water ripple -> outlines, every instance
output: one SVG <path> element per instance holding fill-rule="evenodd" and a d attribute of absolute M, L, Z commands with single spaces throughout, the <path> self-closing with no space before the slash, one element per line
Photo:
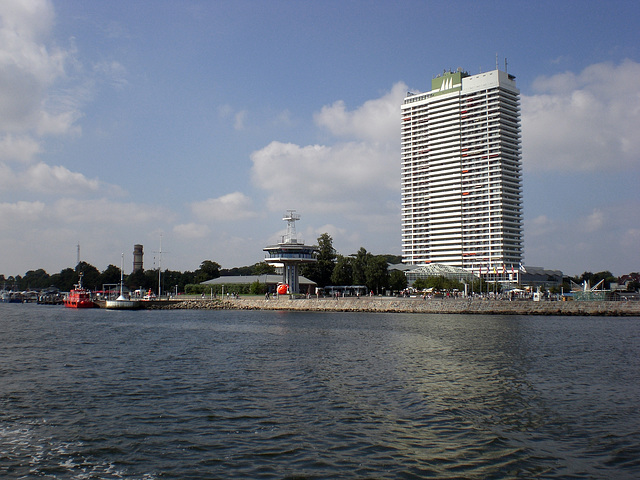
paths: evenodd
<path fill-rule="evenodd" d="M 0 305 L 0 335 L 4 344 L 0 357 L 0 476 L 6 478 L 94 479 L 327 478 L 480 478 L 640 478 L 640 423 L 636 401 L 640 392 L 640 322 L 634 319 L 338 314 L 275 312 L 132 312 L 114 316 L 105 311 L 71 312 L 61 308 Z"/>

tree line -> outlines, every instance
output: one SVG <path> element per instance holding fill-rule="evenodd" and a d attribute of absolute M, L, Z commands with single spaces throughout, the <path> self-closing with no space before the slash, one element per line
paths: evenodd
<path fill-rule="evenodd" d="M 110 265 L 102 272 L 89 263 L 82 261 L 74 268 L 66 268 L 58 273 L 50 275 L 43 269 L 29 270 L 24 276 L 8 277 L 0 274 L 0 287 L 9 290 L 19 291 L 32 290 L 41 290 L 53 287 L 65 292 L 70 290 L 78 283 L 81 273 L 83 286 L 94 291 L 102 290 L 105 285 L 120 285 L 121 272 L 119 267 Z M 222 269 L 219 264 L 210 260 L 204 260 L 197 270 L 181 272 L 165 269 L 160 276 L 162 292 L 184 292 L 186 285 L 198 283 L 224 275 L 243 275 L 269 273 L 274 272 L 272 267 L 263 262 L 250 266 L 227 269 Z M 140 270 L 124 276 L 124 285 L 131 290 L 137 289 L 158 291 L 158 270 Z"/>
<path fill-rule="evenodd" d="M 389 272 L 388 265 L 401 263 L 401 257 L 393 255 L 374 255 L 362 247 L 354 254 L 344 256 L 337 253 L 333 246 L 333 239 L 328 233 L 324 233 L 317 238 L 316 262 L 303 265 L 300 274 L 317 283 L 320 288 L 330 285 L 360 285 L 377 294 L 386 290 L 401 291 L 407 287 L 407 280 L 404 272 L 396 270 Z M 81 261 L 74 269 L 68 268 L 50 276 L 44 269 L 30 270 L 24 276 L 6 277 L 0 274 L 0 285 L 16 291 L 33 290 L 41 290 L 53 286 L 62 291 L 69 291 L 78 283 L 80 273 L 83 274 L 83 285 L 92 290 L 101 290 L 104 285 L 120 284 L 120 268 L 111 264 L 102 272 L 92 265 Z M 276 269 L 265 262 L 259 262 L 254 265 L 224 269 L 216 262 L 205 259 L 195 271 L 181 271 L 164 270 L 160 276 L 162 292 L 185 292 L 187 285 L 193 285 L 222 276 L 274 274 Z M 131 290 L 140 289 L 158 292 L 158 270 L 135 271 L 124 277 L 124 284 Z M 605 289 L 618 279 L 608 271 L 594 273 L 585 272 L 580 276 L 566 278 L 578 284 L 588 280 L 592 287 L 603 279 Z M 440 289 L 461 288 L 461 284 L 452 285 L 441 280 L 420 281 L 416 288 L 434 287 Z M 638 282 L 633 282 L 633 290 L 638 290 Z M 569 291 L 570 287 L 569 283 L 564 284 L 565 291 Z"/>
<path fill-rule="evenodd" d="M 362 285 L 377 293 L 391 287 L 395 290 L 400 290 L 406 287 L 405 273 L 394 271 L 389 274 L 388 263 L 400 263 L 400 257 L 391 255 L 374 255 L 362 248 L 355 254 L 346 256 L 339 255 L 333 247 L 333 241 L 330 235 L 324 233 L 318 239 L 318 250 L 315 263 L 305 264 L 301 270 L 301 274 L 317 283 L 321 287 L 329 285 Z M 250 266 L 222 269 L 219 263 L 205 259 L 195 271 L 181 271 L 164 270 L 159 276 L 157 270 L 140 270 L 124 276 L 124 285 L 131 290 L 137 289 L 158 291 L 158 282 L 160 277 L 162 292 L 184 292 L 188 285 L 193 285 L 222 276 L 275 274 L 275 268 L 263 261 Z M 50 275 L 44 269 L 30 270 L 23 276 L 9 277 L 0 274 L 0 286 L 16 291 L 33 290 L 41 290 L 54 287 L 62 291 L 69 291 L 78 283 L 81 273 L 83 286 L 94 291 L 102 290 L 105 285 L 119 285 L 121 275 L 120 268 L 111 264 L 102 272 L 89 263 L 82 261 L 73 268 L 66 268 L 58 273 Z"/>

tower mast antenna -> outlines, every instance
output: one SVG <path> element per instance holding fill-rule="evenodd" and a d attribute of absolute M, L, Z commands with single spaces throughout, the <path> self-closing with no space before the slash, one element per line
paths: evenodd
<path fill-rule="evenodd" d="M 162 286 L 161 281 L 161 274 L 162 254 L 165 253 L 171 253 L 162 250 L 162 240 L 163 234 L 164 233 L 160 232 L 160 246 L 159 251 L 155 252 L 156 251 L 153 252 L 158 254 L 157 259 L 158 257 L 158 299 L 161 295 L 161 290 Z"/>
<path fill-rule="evenodd" d="M 162 233 L 160 233 L 160 245 L 158 259 L 158 299 L 160 299 L 161 293 L 161 271 L 162 251 Z"/>

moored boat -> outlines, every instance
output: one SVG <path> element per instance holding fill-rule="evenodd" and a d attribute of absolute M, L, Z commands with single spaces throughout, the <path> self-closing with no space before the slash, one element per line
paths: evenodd
<path fill-rule="evenodd" d="M 106 300 L 105 305 L 105 309 L 114 309 L 127 310 L 138 309 L 142 307 L 142 306 L 138 300 L 133 300 L 126 298 L 123 294 L 123 268 L 124 264 L 123 255 L 122 253 L 121 269 L 120 294 L 117 299 L 111 300 Z"/>
<path fill-rule="evenodd" d="M 64 306 L 71 308 L 93 308 L 97 306 L 93 301 L 91 297 L 91 292 L 82 286 L 82 273 L 80 273 L 79 283 L 73 286 L 74 287 L 64 299 Z"/>
<path fill-rule="evenodd" d="M 105 300 L 105 309 L 119 309 L 121 310 L 126 309 L 132 310 L 130 309 L 139 309 L 143 307 L 138 300 L 132 300 L 128 299 L 121 294 L 118 298 L 111 300 Z"/>
<path fill-rule="evenodd" d="M 9 291 L 2 291 L 0 295 L 0 302 L 5 303 L 21 303 L 23 302 L 21 293 L 17 292 Z"/>

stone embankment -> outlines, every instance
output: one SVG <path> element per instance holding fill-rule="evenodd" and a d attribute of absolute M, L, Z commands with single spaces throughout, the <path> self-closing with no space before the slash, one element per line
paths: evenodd
<path fill-rule="evenodd" d="M 170 304 L 161 308 L 172 309 L 199 309 L 272 310 L 355 312 L 429 313 L 468 314 L 535 315 L 615 316 L 640 316 L 640 302 L 573 302 L 547 301 L 535 302 L 528 300 L 510 301 L 471 299 L 432 299 L 383 297 L 290 299 L 287 295 L 269 299 L 254 297 L 244 297 L 220 300 L 190 299 Z"/>

